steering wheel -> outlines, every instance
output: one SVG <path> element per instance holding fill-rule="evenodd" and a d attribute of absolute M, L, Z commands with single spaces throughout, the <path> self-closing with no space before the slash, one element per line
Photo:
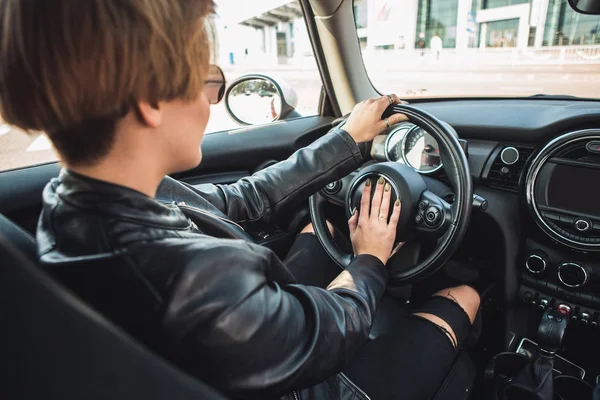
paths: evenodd
<path fill-rule="evenodd" d="M 454 200 L 451 204 L 428 189 L 424 178 L 411 167 L 397 162 L 370 163 L 341 180 L 328 185 L 325 189 L 310 197 L 309 207 L 315 234 L 328 255 L 343 269 L 351 262 L 353 255 L 344 252 L 335 242 L 326 224 L 325 205 L 329 202 L 344 207 L 348 220 L 354 207 L 359 209 L 362 190 L 368 178 L 373 182 L 382 176 L 392 187 L 391 204 L 398 198 L 401 202 L 401 215 L 398 223 L 396 241 L 405 241 L 405 245 L 387 263 L 390 273 L 390 284 L 396 286 L 414 282 L 432 274 L 448 261 L 463 239 L 470 220 L 473 198 L 472 180 L 466 156 L 453 129 L 425 111 L 406 105 L 397 105 L 389 107 L 383 117 L 396 113 L 401 113 L 407 116 L 409 121 L 422 128 L 434 137 L 438 143 L 445 171 L 454 192 Z M 436 245 L 432 252 L 424 259 L 420 260 L 420 245 L 423 240 L 436 240 Z"/>

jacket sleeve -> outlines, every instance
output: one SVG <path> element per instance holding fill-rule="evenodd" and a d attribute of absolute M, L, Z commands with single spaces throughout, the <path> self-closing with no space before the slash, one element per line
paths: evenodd
<path fill-rule="evenodd" d="M 175 285 L 173 294 L 164 319 L 164 327 L 172 345 L 170 351 L 178 365 L 234 398 L 265 398 L 272 395 L 276 396 L 319 383 L 340 370 L 362 344 L 366 342 L 374 317 L 377 304 L 386 287 L 387 271 L 382 262 L 374 256 L 362 255 L 355 258 L 350 264 L 326 289 L 295 284 L 281 285 L 269 279 L 274 269 L 283 268 L 280 260 L 269 250 L 259 246 L 236 242 L 236 247 L 213 247 L 198 257 L 197 264 L 192 260 Z M 215 268 L 221 268 L 220 278 L 215 279 Z"/>
<path fill-rule="evenodd" d="M 197 188 L 199 194 L 233 220 L 247 227 L 255 224 L 263 226 L 270 225 L 280 217 L 316 192 L 328 183 L 347 175 L 362 164 L 362 156 L 358 147 L 353 138 L 343 129 L 334 129 L 308 146 L 297 151 L 289 158 L 230 185 L 205 185 Z"/>

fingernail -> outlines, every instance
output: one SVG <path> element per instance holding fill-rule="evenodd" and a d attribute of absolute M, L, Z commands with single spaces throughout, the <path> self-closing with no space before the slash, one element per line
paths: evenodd
<path fill-rule="evenodd" d="M 351 215 L 354 216 L 356 214 L 357 210 L 356 206 L 352 211 Z"/>
<path fill-rule="evenodd" d="M 395 206 L 400 206 L 400 201 L 398 198 L 395 202 Z"/>
<path fill-rule="evenodd" d="M 385 180 L 383 177 L 380 177 L 377 182 L 380 186 L 381 185 L 384 184 Z"/>
<path fill-rule="evenodd" d="M 388 183 L 387 182 L 384 188 L 385 192 L 389 192 L 391 188 L 390 184 Z"/>
<path fill-rule="evenodd" d="M 371 183 L 370 179 L 367 179 L 365 183 L 365 186 L 368 187 L 372 184 Z"/>

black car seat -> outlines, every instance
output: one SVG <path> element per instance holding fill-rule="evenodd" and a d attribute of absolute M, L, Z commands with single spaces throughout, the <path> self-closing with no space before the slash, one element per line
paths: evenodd
<path fill-rule="evenodd" d="M 133 340 L 122 331 L 76 298 L 42 271 L 23 254 L 12 246 L 0 233 L 0 399 L 133 399 L 153 400 L 164 399 L 204 399 L 213 400 L 225 399 L 206 385 L 180 371 Z M 14 241 L 27 250 L 26 242 Z"/>
<path fill-rule="evenodd" d="M 200 381 L 187 375 L 141 344 L 74 295 L 37 266 L 36 246 L 33 237 L 0 214 L 0 399 L 104 399 L 190 399 L 225 400 L 222 396 Z M 434 399 L 439 400 L 463 400 L 469 397 L 475 374 L 474 364 L 465 353 L 461 353 Z M 104 260 L 109 263 L 116 260 Z"/>
<path fill-rule="evenodd" d="M 2 235 L 31 261 L 37 262 L 37 249 L 34 237 L 30 234 L 13 223 L 6 217 L 0 214 L 0 235 Z"/>

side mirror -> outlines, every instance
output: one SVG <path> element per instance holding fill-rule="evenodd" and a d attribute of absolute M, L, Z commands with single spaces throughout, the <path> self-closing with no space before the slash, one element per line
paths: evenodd
<path fill-rule="evenodd" d="M 233 81 L 226 91 L 225 96 L 225 108 L 230 117 L 241 125 L 248 125 L 261 124 L 293 117 L 301 116 L 295 111 L 297 104 L 297 96 L 293 88 L 283 80 L 276 80 L 268 76 L 257 74 L 244 75 Z"/>
<path fill-rule="evenodd" d="M 600 15 L 600 0 L 568 0 L 569 4 L 576 12 L 584 14 L 593 15 Z"/>

